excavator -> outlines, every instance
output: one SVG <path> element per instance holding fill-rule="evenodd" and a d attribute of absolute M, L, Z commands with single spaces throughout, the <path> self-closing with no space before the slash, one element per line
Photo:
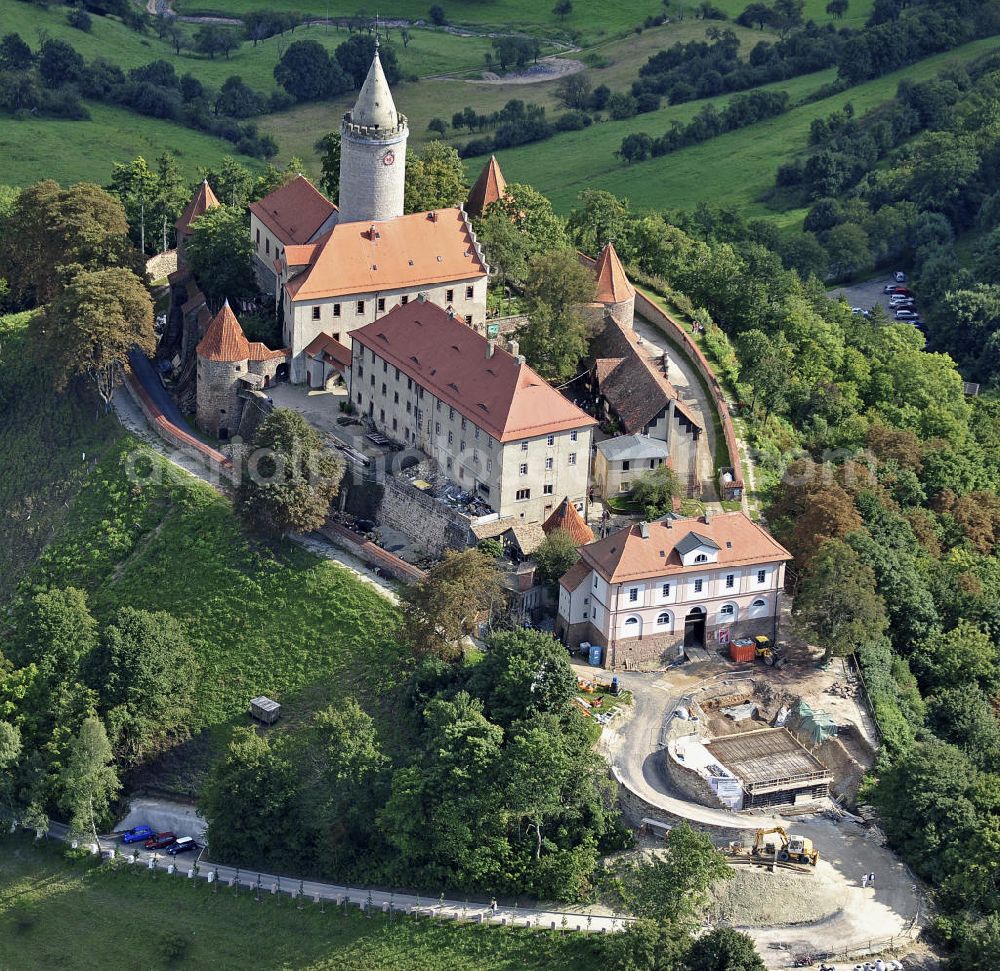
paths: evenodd
<path fill-rule="evenodd" d="M 802 836 L 790 835 L 781 827 L 756 830 L 753 844 L 748 853 L 742 841 L 734 841 L 729 844 L 728 851 L 731 856 L 740 857 L 750 856 L 748 862 L 769 864 L 781 863 L 815 867 L 819 860 L 819 853 L 813 847 L 811 840 Z M 780 843 L 776 845 L 768 842 L 767 836 L 778 835 Z"/>
<path fill-rule="evenodd" d="M 780 669 L 788 662 L 780 648 L 764 635 L 759 635 L 754 638 L 756 654 L 757 658 L 763 661 L 765 665 Z"/>

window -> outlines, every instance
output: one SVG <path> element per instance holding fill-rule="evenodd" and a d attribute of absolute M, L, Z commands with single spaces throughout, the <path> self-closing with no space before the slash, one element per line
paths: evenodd
<path fill-rule="evenodd" d="M 703 589 L 703 579 L 695 579 L 693 587 L 695 593 L 701 593 Z"/>
<path fill-rule="evenodd" d="M 730 574 L 725 576 L 725 585 L 726 589 L 732 589 L 734 586 L 734 574 Z"/>
<path fill-rule="evenodd" d="M 474 432 L 474 436 L 476 440 L 479 440 L 480 436 L 480 429 L 477 425 Z"/>
<path fill-rule="evenodd" d="M 464 319 L 467 326 L 471 326 L 473 322 L 473 316 L 470 314 L 466 314 Z"/>
<path fill-rule="evenodd" d="M 401 298 L 401 306 L 402 304 L 404 306 L 408 304 L 409 300 L 409 296 L 404 294 Z"/>
<path fill-rule="evenodd" d="M 625 620 L 625 625 L 628 626 L 638 625 L 639 621 L 637 617 L 630 617 Z"/>
<path fill-rule="evenodd" d="M 413 386 L 413 382 L 411 378 L 407 376 L 407 390 L 412 390 Z"/>
<path fill-rule="evenodd" d="M 630 480 L 620 480 L 619 492 L 626 493 L 630 491 Z"/>
<path fill-rule="evenodd" d="M 726 604 L 721 607 L 719 612 L 721 617 L 726 618 L 733 618 L 735 615 L 735 608 L 733 604 Z"/>
<path fill-rule="evenodd" d="M 460 429 L 465 430 L 467 426 L 467 421 L 466 419 L 463 415 L 460 422 Z"/>
<path fill-rule="evenodd" d="M 388 366 L 387 361 L 383 361 L 383 373 L 388 373 Z"/>
<path fill-rule="evenodd" d="M 466 299 L 472 299 L 474 295 L 474 290 L 473 286 L 469 285 L 470 286 L 466 286 L 465 295 Z"/>
<path fill-rule="evenodd" d="M 409 413 L 410 415 L 412 406 L 411 407 L 411 402 L 407 401 L 406 404 L 406 411 L 408 415 Z"/>
<path fill-rule="evenodd" d="M 363 365 L 359 360 L 358 369 L 358 375 L 359 377 L 363 377 L 364 373 L 364 369 Z"/>
<path fill-rule="evenodd" d="M 356 303 L 356 313 L 360 315 L 365 313 L 365 300 L 358 300 Z"/>
<path fill-rule="evenodd" d="M 550 471 L 553 467 L 553 458 L 548 456 L 545 460 L 545 469 Z"/>
<path fill-rule="evenodd" d="M 446 289 L 446 302 L 451 303 L 454 299 L 454 289 Z"/>
<path fill-rule="evenodd" d="M 630 471 L 630 460 L 623 460 L 622 465 L 622 471 Z"/>
<path fill-rule="evenodd" d="M 387 391 L 387 387 L 385 383 L 383 383 L 382 386 L 382 396 L 386 395 Z"/>
<path fill-rule="evenodd" d="M 555 441 L 555 436 L 551 434 L 547 436 L 546 442 L 547 446 L 553 446 Z"/>
<path fill-rule="evenodd" d="M 598 585 L 598 578 L 596 574 L 593 579 L 593 585 L 595 589 Z"/>
<path fill-rule="evenodd" d="M 529 442 L 525 441 L 520 442 L 520 448 L 522 452 L 524 452 L 528 451 Z"/>
<path fill-rule="evenodd" d="M 466 444 L 464 440 L 461 440 L 460 445 L 460 452 L 464 453 Z"/>
<path fill-rule="evenodd" d="M 553 484 L 544 484 L 543 487 L 543 495 L 553 495 L 554 488 Z"/>
<path fill-rule="evenodd" d="M 575 443 L 578 439 L 578 432 L 574 430 L 570 434 L 570 441 Z"/>
<path fill-rule="evenodd" d="M 630 602 L 637 602 L 638 598 L 638 587 L 633 587 L 629 589 L 628 598 Z"/>
<path fill-rule="evenodd" d="M 568 464 L 572 466 L 576 464 L 576 457 L 577 459 L 576 453 L 570 453 L 568 456 Z"/>
<path fill-rule="evenodd" d="M 362 401 L 362 396 L 361 392 L 357 392 L 357 403 L 360 405 Z"/>
<path fill-rule="evenodd" d="M 395 376 L 395 380 L 398 381 L 400 380 L 400 372 L 398 367 L 396 367 L 395 369 L 394 367 Z"/>
<path fill-rule="evenodd" d="M 657 626 L 669 626 L 671 623 L 671 616 L 669 612 L 663 612 L 658 615 L 657 620 Z"/>
<path fill-rule="evenodd" d="M 385 309 L 385 297 L 379 297 L 377 303 L 377 308 L 379 312 L 383 312 Z"/>
<path fill-rule="evenodd" d="M 766 570 L 758 570 L 757 575 L 757 582 L 760 584 L 766 581 Z"/>
<path fill-rule="evenodd" d="M 435 433 L 439 435 L 441 432 L 441 427 L 439 422 L 435 422 Z"/>
<path fill-rule="evenodd" d="M 528 473 L 528 465 L 525 463 L 521 463 L 519 467 L 519 474 L 522 476 L 526 476 Z"/>
<path fill-rule="evenodd" d="M 265 249 L 266 253 L 270 254 L 270 242 L 269 238 L 265 238 Z"/>
<path fill-rule="evenodd" d="M 661 596 L 665 598 L 670 596 L 671 587 L 671 583 L 663 583 L 661 587 Z"/>
<path fill-rule="evenodd" d="M 341 315 L 341 304 L 338 303 L 333 305 L 333 316 L 338 319 Z"/>
<path fill-rule="evenodd" d="M 695 563 L 699 563 L 706 562 L 708 558 L 706 554 L 700 553 L 695 556 L 694 561 Z"/>
<path fill-rule="evenodd" d="M 311 308 L 311 320 L 317 321 L 321 319 L 321 309 L 318 305 Z"/>
<path fill-rule="evenodd" d="M 530 499 L 530 489 L 524 488 L 516 491 L 516 501 L 524 501 Z"/>
<path fill-rule="evenodd" d="M 454 420 L 455 414 L 454 409 L 453 407 L 449 407 L 449 420 Z"/>
<path fill-rule="evenodd" d="M 259 226 L 256 230 L 256 243 L 259 248 L 260 236 L 260 231 Z"/>
<path fill-rule="evenodd" d="M 492 460 L 488 459 L 486 464 L 486 468 L 487 472 L 491 472 L 492 470 Z"/>
<path fill-rule="evenodd" d="M 397 404 L 399 403 L 399 395 L 398 391 L 394 391 L 394 403 Z"/>
<path fill-rule="evenodd" d="M 385 414 L 384 409 L 380 409 L 380 422 L 384 424 L 385 420 Z"/>
<path fill-rule="evenodd" d="M 448 435 L 448 443 L 449 445 L 453 444 L 453 432 L 449 430 Z"/>

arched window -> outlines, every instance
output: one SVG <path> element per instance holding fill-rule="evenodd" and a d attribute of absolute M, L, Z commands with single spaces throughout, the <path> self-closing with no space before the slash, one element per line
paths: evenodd
<path fill-rule="evenodd" d="M 737 613 L 735 605 L 731 603 L 728 603 L 721 606 L 719 610 L 719 617 L 721 621 L 732 621 L 736 619 L 736 615 Z"/>
<path fill-rule="evenodd" d="M 668 612 L 663 612 L 658 615 L 657 620 L 657 626 L 669 626 L 671 623 L 671 614 Z"/>
<path fill-rule="evenodd" d="M 756 598 L 751 604 L 749 610 L 749 617 L 758 617 L 766 615 L 768 612 L 768 601 L 762 598 Z"/>
<path fill-rule="evenodd" d="M 701 553 L 696 555 L 694 562 L 698 563 L 707 562 L 708 558 L 706 554 Z"/>
<path fill-rule="evenodd" d="M 632 625 L 636 625 L 640 622 L 637 617 L 630 617 L 625 620 L 625 625 L 628 626 Z"/>

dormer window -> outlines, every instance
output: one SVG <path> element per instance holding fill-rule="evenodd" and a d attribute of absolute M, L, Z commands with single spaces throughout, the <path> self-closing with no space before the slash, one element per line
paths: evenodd
<path fill-rule="evenodd" d="M 696 563 L 702 563 L 707 562 L 708 558 L 706 554 L 700 553 L 695 556 L 694 561 Z"/>

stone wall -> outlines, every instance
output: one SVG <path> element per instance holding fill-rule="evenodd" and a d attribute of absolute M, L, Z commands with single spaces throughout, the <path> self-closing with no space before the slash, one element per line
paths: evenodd
<path fill-rule="evenodd" d="M 403 214 L 405 177 L 406 147 L 408 132 L 405 120 L 400 115 L 402 122 L 395 131 L 378 131 L 343 122 L 341 126 L 341 156 L 339 200 L 340 206 L 339 222 L 376 221 L 395 218 Z M 390 165 L 384 164 L 384 157 L 388 151 L 394 152 L 394 162 Z"/>
<path fill-rule="evenodd" d="M 153 430 L 163 439 L 182 451 L 198 460 L 217 476 L 217 483 L 221 486 L 227 486 L 234 481 L 235 474 L 232 461 L 220 452 L 212 448 L 170 422 L 134 376 L 128 374 L 125 380 L 125 387 L 142 411 Z"/>
<path fill-rule="evenodd" d="M 154 282 L 162 279 L 178 269 L 178 255 L 176 250 L 169 250 L 148 259 L 146 263 L 146 272 L 150 280 Z"/>
<path fill-rule="evenodd" d="M 383 500 L 377 514 L 377 523 L 400 530 L 433 556 L 439 556 L 446 549 L 462 549 L 466 548 L 469 531 L 468 519 L 452 511 L 430 496 L 401 479 L 390 476 L 385 479 Z"/>
<path fill-rule="evenodd" d="M 427 577 L 425 572 L 335 522 L 330 521 L 318 531 L 338 545 L 348 550 L 354 555 L 380 572 L 406 583 L 415 583 Z"/>
<path fill-rule="evenodd" d="M 210 361 L 199 356 L 197 366 L 196 394 L 197 398 L 197 425 L 210 436 L 228 439 L 238 433 L 243 409 L 243 400 L 240 396 L 238 379 L 241 373 L 246 374 L 245 362 L 228 362 Z M 221 434 L 222 429 L 226 431 L 226 435 Z"/>

